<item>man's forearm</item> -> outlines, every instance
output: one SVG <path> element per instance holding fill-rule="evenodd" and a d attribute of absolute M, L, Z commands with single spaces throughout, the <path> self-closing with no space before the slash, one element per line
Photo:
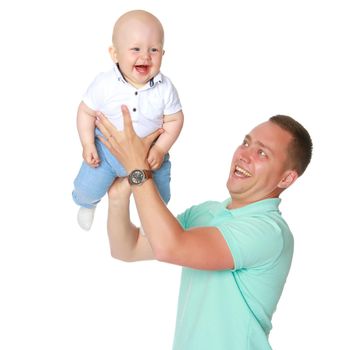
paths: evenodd
<path fill-rule="evenodd" d="M 232 254 L 224 238 L 219 229 L 213 226 L 201 227 L 194 227 L 190 229 L 184 230 L 177 220 L 168 209 L 161 199 L 152 180 L 149 180 L 140 186 L 134 186 L 133 191 L 139 215 L 143 226 L 153 251 L 154 256 L 157 260 L 178 265 L 197 269 L 208 270 L 222 270 L 235 268 Z"/>
<path fill-rule="evenodd" d="M 115 258 L 126 261 L 130 261 L 131 259 L 133 250 L 136 245 L 137 240 L 138 236 L 138 229 L 131 223 L 129 213 L 129 202 L 118 200 L 110 200 L 109 204 L 108 215 L 108 221 L 107 226 L 109 241 L 110 243 L 111 255 Z"/>
<path fill-rule="evenodd" d="M 139 216 L 144 230 L 146 234 L 154 255 L 157 260 L 167 261 L 169 254 L 172 255 L 173 251 L 177 246 L 184 230 L 183 229 L 177 220 L 169 210 L 162 200 L 153 181 L 149 180 L 140 186 L 133 186 L 133 192 Z"/>
<path fill-rule="evenodd" d="M 139 229 L 130 221 L 129 204 L 129 198 L 125 198 L 124 194 L 116 193 L 113 198 L 109 198 L 108 220 L 107 227 L 111 254 L 114 258 L 129 262 L 133 261 L 153 259 L 153 253 L 146 238 L 139 234 Z M 114 189 L 120 186 L 129 186 L 125 183 L 118 183 L 113 185 Z"/>

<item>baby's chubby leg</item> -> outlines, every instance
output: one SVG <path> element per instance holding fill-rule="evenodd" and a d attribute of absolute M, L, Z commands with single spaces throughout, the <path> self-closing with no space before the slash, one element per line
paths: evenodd
<path fill-rule="evenodd" d="M 74 189 L 72 195 L 74 201 L 81 207 L 78 213 L 78 222 L 81 227 L 86 230 L 90 229 L 93 221 L 95 208 L 98 203 L 106 193 L 116 177 L 116 174 L 106 161 L 101 161 L 100 165 L 96 168 L 92 168 L 84 162 L 83 163 L 77 176 L 74 182 Z"/>
<path fill-rule="evenodd" d="M 79 172 L 74 182 L 74 189 L 72 194 L 74 202 L 79 205 L 86 208 L 94 208 L 101 199 L 106 193 L 109 188 L 113 182 L 116 176 L 112 169 L 111 169 L 102 162 L 97 168 L 93 168 L 88 165 L 84 162 L 81 167 Z"/>

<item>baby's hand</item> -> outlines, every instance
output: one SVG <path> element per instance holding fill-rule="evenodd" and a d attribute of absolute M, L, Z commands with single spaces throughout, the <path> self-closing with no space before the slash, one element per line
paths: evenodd
<path fill-rule="evenodd" d="M 99 156 L 95 145 L 94 143 L 90 144 L 87 144 L 83 146 L 83 158 L 86 163 L 90 166 L 94 168 L 98 167 L 100 162 Z"/>
<path fill-rule="evenodd" d="M 163 162 L 165 154 L 157 145 L 153 145 L 150 150 L 148 156 L 148 162 L 152 170 L 156 170 L 160 168 Z"/>

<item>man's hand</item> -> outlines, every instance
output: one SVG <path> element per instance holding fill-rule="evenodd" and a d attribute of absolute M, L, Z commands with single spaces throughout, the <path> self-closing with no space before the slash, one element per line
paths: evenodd
<path fill-rule="evenodd" d="M 95 145 L 94 143 L 90 144 L 87 144 L 83 145 L 83 158 L 86 163 L 90 166 L 94 168 L 98 167 L 100 162 L 99 156 Z"/>
<path fill-rule="evenodd" d="M 147 159 L 149 164 L 151 168 L 151 170 L 156 170 L 160 168 L 163 162 L 165 154 L 164 153 L 155 143 L 151 148 L 149 152 L 148 159 Z"/>
<path fill-rule="evenodd" d="M 123 104 L 122 110 L 124 125 L 124 131 L 118 131 L 110 121 L 101 113 L 97 111 L 97 116 L 96 125 L 105 138 L 99 137 L 100 140 L 121 163 L 129 174 L 134 169 L 150 169 L 147 159 L 150 147 L 152 143 L 164 130 L 160 129 L 142 139 L 134 131 L 130 114 L 127 107 Z"/>

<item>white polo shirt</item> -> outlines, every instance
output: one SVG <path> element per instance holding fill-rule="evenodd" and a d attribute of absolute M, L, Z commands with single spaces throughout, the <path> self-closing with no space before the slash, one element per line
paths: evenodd
<path fill-rule="evenodd" d="M 163 125 L 163 116 L 176 113 L 182 109 L 180 101 L 176 90 L 169 78 L 159 73 L 140 89 L 134 87 L 126 81 L 116 65 L 115 64 L 112 70 L 98 74 L 83 96 L 84 103 L 89 107 L 94 110 L 102 112 L 119 130 L 123 130 L 123 120 L 121 110 L 121 105 L 126 105 L 129 109 L 132 118 L 134 129 L 138 136 L 143 137 L 155 131 Z"/>

